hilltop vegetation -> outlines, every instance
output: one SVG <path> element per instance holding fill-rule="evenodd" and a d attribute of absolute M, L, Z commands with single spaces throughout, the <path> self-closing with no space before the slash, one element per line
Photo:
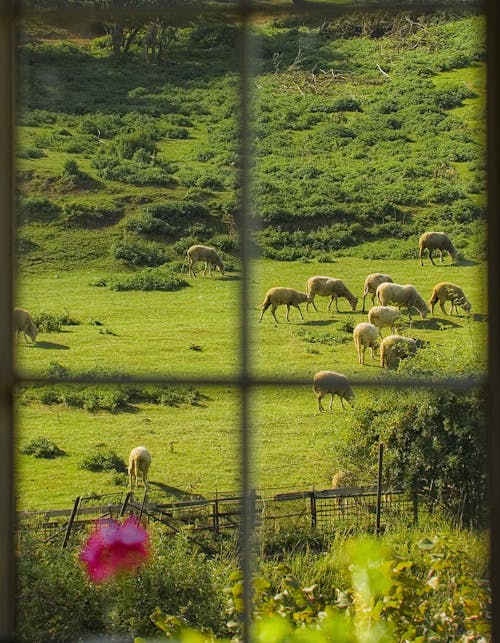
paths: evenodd
<path fill-rule="evenodd" d="M 429 227 L 448 229 L 460 251 L 469 257 L 484 258 L 485 167 L 484 148 L 484 19 L 472 12 L 418 15 L 407 12 L 328 19 L 323 16 L 270 19 L 254 24 L 256 74 L 253 83 L 255 249 L 265 257 L 281 260 L 314 258 L 325 261 L 343 253 L 372 257 L 415 257 L 415 237 Z M 146 29 L 139 33 L 126 56 L 114 57 L 107 35 L 83 39 L 65 30 L 51 40 L 49 26 L 27 23 L 19 53 L 21 65 L 19 89 L 19 243 L 23 268 L 80 267 L 94 261 L 115 270 L 169 264 L 175 272 L 186 248 L 193 242 L 213 243 L 223 251 L 237 255 L 239 204 L 239 82 L 237 62 L 238 25 L 203 21 L 187 27 L 174 26 L 160 60 L 154 60 L 146 47 Z"/>

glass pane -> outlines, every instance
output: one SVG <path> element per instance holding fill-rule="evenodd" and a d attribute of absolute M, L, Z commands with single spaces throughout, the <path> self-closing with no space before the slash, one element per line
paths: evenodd
<path fill-rule="evenodd" d="M 239 81 L 236 52 L 239 30 L 233 23 L 173 13 L 150 15 L 128 13 L 122 24 L 117 13 L 104 16 L 88 11 L 73 20 L 63 12 L 42 20 L 39 14 L 24 19 L 19 25 L 18 122 L 17 170 L 18 174 L 18 305 L 30 312 L 39 332 L 34 348 L 18 352 L 18 366 L 24 373 L 45 375 L 56 360 L 72 375 L 125 373 L 186 376 L 228 376 L 238 370 L 239 261 L 238 256 L 238 97 Z M 195 245 L 207 246 L 191 253 L 192 271 L 188 270 L 187 249 Z"/>
<path fill-rule="evenodd" d="M 380 376 L 380 369 L 359 366 L 351 333 L 359 323 L 375 323 L 384 335 L 393 333 L 414 338 L 427 349 L 420 354 L 422 374 L 446 376 L 485 370 L 487 304 L 486 291 L 486 223 L 484 17 L 472 8 L 458 13 L 370 12 L 289 14 L 261 21 L 254 28 L 257 57 L 255 86 L 255 209 L 258 228 L 255 237 L 261 258 L 255 263 L 252 295 L 258 329 L 255 337 L 254 362 L 257 374 L 288 376 L 309 374 L 320 366 L 364 377 Z M 383 325 L 394 317 L 392 311 L 368 311 L 375 305 L 397 307 L 401 313 L 394 324 Z M 269 288 L 292 288 L 302 295 L 282 291 L 266 299 Z M 292 300 L 287 323 L 286 297 L 298 297 L 298 309 Z M 395 284 L 383 286 L 375 297 L 375 288 L 384 280 Z M 305 291 L 315 294 L 314 303 L 307 303 Z"/>

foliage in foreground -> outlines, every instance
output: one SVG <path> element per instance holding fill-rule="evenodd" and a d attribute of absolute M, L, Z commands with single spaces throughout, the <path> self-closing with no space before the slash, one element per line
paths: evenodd
<path fill-rule="evenodd" d="M 289 554 L 284 563 L 261 559 L 253 583 L 254 598 L 253 627 L 254 640 L 262 643 L 342 641 L 487 641 L 490 605 L 484 536 L 477 533 L 446 529 L 428 538 L 418 531 L 387 534 L 382 541 L 369 537 L 339 538 L 321 555 L 309 552 Z M 61 551 L 57 545 L 37 542 L 33 536 L 24 534 L 20 540 L 18 567 L 18 641 L 68 641 L 94 634 L 135 636 L 137 641 L 159 636 L 159 629 L 169 640 L 190 641 L 241 640 L 242 580 L 235 551 L 225 550 L 222 556 L 209 558 L 192 548 L 183 537 L 166 537 L 157 525 L 149 525 L 152 550 L 150 559 L 134 573 L 118 575 L 114 581 L 100 584 L 90 582 L 78 560 L 79 545 Z"/>
<path fill-rule="evenodd" d="M 484 404 L 481 393 L 474 391 L 464 394 L 443 390 L 439 391 L 400 391 L 396 399 L 392 391 L 381 392 L 366 406 L 356 411 L 357 420 L 352 432 L 342 449 L 346 460 L 354 467 L 359 462 L 375 462 L 380 441 L 390 446 L 385 464 L 386 481 L 411 493 L 425 494 L 432 506 L 441 505 L 458 523 L 476 526 L 483 526 L 487 514 L 485 462 L 487 462 L 485 429 Z"/>

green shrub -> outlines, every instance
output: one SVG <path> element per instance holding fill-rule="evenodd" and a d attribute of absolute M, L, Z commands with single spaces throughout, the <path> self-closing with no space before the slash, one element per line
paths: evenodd
<path fill-rule="evenodd" d="M 36 312 L 32 314 L 33 323 L 38 327 L 40 331 L 45 333 L 52 332 L 59 332 L 63 326 L 79 325 L 81 322 L 71 317 L 68 312 L 62 313 Z"/>
<path fill-rule="evenodd" d="M 47 197 L 33 196 L 22 198 L 19 203 L 18 214 L 20 223 L 24 224 L 33 222 L 42 223 L 46 223 L 56 221 L 59 217 L 61 210 L 60 206 L 56 204 Z"/>
<path fill-rule="evenodd" d="M 45 437 L 38 437 L 31 440 L 20 449 L 20 453 L 28 455 L 32 455 L 37 458 L 41 458 L 50 459 L 64 455 L 66 453 L 61 449 L 51 440 Z"/>
<path fill-rule="evenodd" d="M 124 236 L 113 243 L 111 250 L 114 257 L 134 266 L 148 266 L 152 267 L 159 266 L 165 263 L 169 260 L 166 252 L 161 244 L 154 242 L 147 242 L 136 238 Z"/>
<path fill-rule="evenodd" d="M 82 458 L 79 464 L 80 468 L 91 471 L 96 472 L 114 471 L 118 473 L 122 473 L 126 472 L 127 468 L 124 460 L 113 451 L 111 449 L 106 451 L 101 451 L 95 454 Z"/>
<path fill-rule="evenodd" d="M 486 460 L 484 429 L 484 404 L 478 392 L 460 394 L 448 391 L 434 392 L 408 392 L 394 404 L 394 394 L 389 391 L 377 393 L 377 400 L 356 412 L 356 422 L 343 450 L 347 462 L 366 462 L 374 458 L 380 440 L 390 446 L 385 457 L 385 472 L 386 480 L 412 493 L 419 493 L 426 496 L 431 504 L 438 504 L 446 509 L 455 520 L 469 526 L 483 526 L 487 517 L 485 477 L 484 464 Z"/>
<path fill-rule="evenodd" d="M 69 227 L 95 228 L 114 224 L 123 214 L 123 206 L 117 203 L 99 202 L 86 202 L 72 201 L 64 204 L 62 208 L 62 221 Z"/>
<path fill-rule="evenodd" d="M 145 211 L 128 217 L 125 223 L 125 227 L 129 232 L 133 232 L 144 235 L 152 234 L 171 235 L 175 232 L 175 227 L 166 221 L 157 218 L 147 211 Z"/>
<path fill-rule="evenodd" d="M 161 267 L 157 268 L 147 268 L 126 277 L 114 277 L 108 280 L 108 285 L 111 290 L 122 291 L 134 290 L 149 291 L 155 290 L 160 291 L 175 291 L 180 289 L 189 285 L 187 281 L 176 274 L 171 268 Z"/>
<path fill-rule="evenodd" d="M 16 152 L 16 157 L 24 159 L 35 159 L 45 157 L 46 155 L 44 151 L 40 149 L 36 148 L 20 147 Z"/>

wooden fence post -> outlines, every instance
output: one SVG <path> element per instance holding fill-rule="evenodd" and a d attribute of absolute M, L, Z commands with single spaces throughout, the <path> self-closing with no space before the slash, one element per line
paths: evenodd
<path fill-rule="evenodd" d="M 125 499 L 122 506 L 120 510 L 119 516 L 122 517 L 124 516 L 126 509 L 129 503 L 130 499 L 132 495 L 132 491 L 128 491 L 125 497 Z"/>
<path fill-rule="evenodd" d="M 80 501 L 80 495 L 75 500 L 71 514 L 67 525 L 63 542 L 62 547 L 64 549 L 66 548 L 69 538 L 71 531 L 78 509 Z"/>
<path fill-rule="evenodd" d="M 377 492 L 376 509 L 376 535 L 379 536 L 380 534 L 380 526 L 381 506 L 382 484 L 382 476 L 383 454 L 384 447 L 383 443 L 379 443 L 378 464 Z"/>
<path fill-rule="evenodd" d="M 219 531 L 219 504 L 217 492 L 212 506 L 213 513 L 212 517 L 213 527 L 213 532 L 214 538 L 218 537 L 220 532 Z"/>
<path fill-rule="evenodd" d="M 311 526 L 314 530 L 317 526 L 317 509 L 315 492 L 313 490 L 310 494 L 311 517 Z"/>

